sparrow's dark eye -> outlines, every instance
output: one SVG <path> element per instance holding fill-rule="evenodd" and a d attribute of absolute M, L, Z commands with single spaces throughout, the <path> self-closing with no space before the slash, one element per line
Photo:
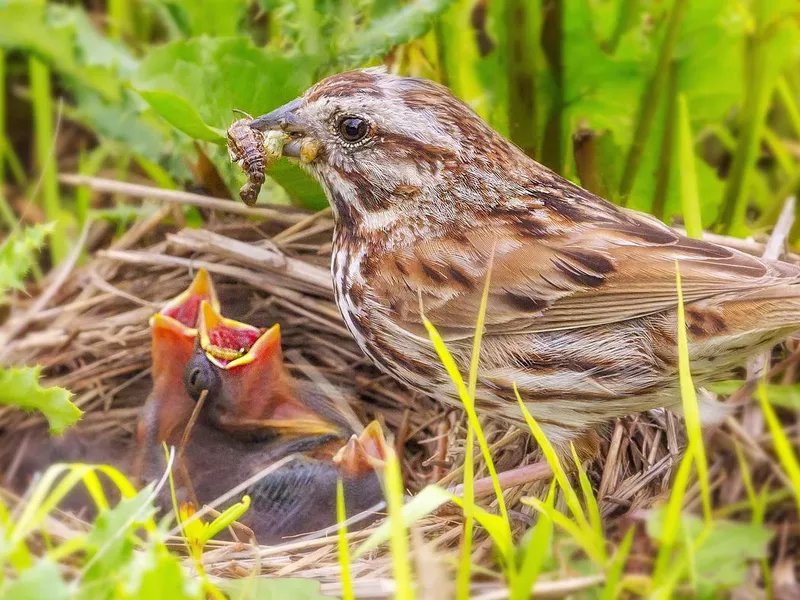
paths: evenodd
<path fill-rule="evenodd" d="M 369 126 L 366 120 L 359 117 L 350 116 L 346 116 L 339 119 L 338 128 L 340 134 L 345 141 L 349 143 L 353 143 L 361 141 L 367 134 L 369 130 Z"/>
<path fill-rule="evenodd" d="M 184 371 L 184 383 L 187 394 L 196 402 L 200 397 L 204 389 L 207 390 L 209 395 L 212 396 L 216 394 L 218 390 L 220 381 L 216 366 L 209 361 L 203 352 L 197 352 L 187 364 Z"/>

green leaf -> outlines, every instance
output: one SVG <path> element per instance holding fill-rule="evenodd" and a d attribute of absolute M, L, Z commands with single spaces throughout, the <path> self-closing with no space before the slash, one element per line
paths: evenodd
<path fill-rule="evenodd" d="M 216 37 L 237 35 L 240 31 L 240 24 L 244 21 L 245 11 L 249 3 L 247 0 L 204 0 L 200 2 L 192 0 L 161 0 L 162 4 L 167 7 L 175 21 L 180 27 L 185 35 L 190 36 L 208 35 Z"/>
<path fill-rule="evenodd" d="M 243 110 L 255 116 L 269 111 L 302 94 L 311 84 L 317 63 L 314 59 L 255 47 L 249 37 L 217 38 L 200 37 L 171 43 L 153 50 L 145 57 L 132 85 L 155 112 L 180 131 L 196 139 L 224 144 L 224 132 L 234 119 L 233 109 Z M 290 195 L 307 207 L 318 208 L 327 206 L 321 187 L 297 166 L 280 160 L 269 173 Z"/>
<path fill-rule="evenodd" d="M 153 107 L 156 112 L 189 135 L 203 139 L 221 141 L 220 133 L 228 127 L 234 118 L 233 108 L 257 115 L 276 107 L 300 95 L 312 82 L 313 65 L 307 58 L 289 55 L 255 47 L 250 39 L 245 37 L 217 38 L 201 37 L 193 39 L 177 41 L 154 49 L 143 60 L 133 80 L 133 86 Z"/>
<path fill-rule="evenodd" d="M 56 564 L 46 559 L 42 559 L 32 567 L 23 571 L 19 578 L 12 582 L 4 590 L 0 589 L 0 595 L 6 600 L 40 600 L 44 598 L 51 600 L 68 600 L 71 596 L 68 586 L 64 581 Z"/>
<path fill-rule="evenodd" d="M 24 279 L 36 263 L 38 250 L 41 250 L 47 238 L 54 230 L 53 224 L 45 224 L 31 226 L 24 229 L 18 229 L 10 234 L 0 245 L 0 304 L 9 290 L 24 290 Z"/>
<path fill-rule="evenodd" d="M 366 29 L 351 37 L 348 44 L 339 49 L 338 65 L 342 68 L 351 68 L 362 65 L 369 60 L 383 56 L 396 46 L 423 36 L 432 26 L 435 18 L 455 2 L 453 0 L 417 0 L 406 4 L 402 4 L 394 10 L 372 21 Z"/>
<path fill-rule="evenodd" d="M 102 579 L 115 570 L 122 568 L 130 562 L 133 555 L 134 545 L 132 534 L 137 528 L 154 514 L 155 509 L 149 499 L 153 487 L 152 483 L 132 498 L 121 500 L 114 508 L 100 512 L 87 538 L 87 543 L 94 553 L 98 553 L 98 558 L 86 574 L 85 580 Z"/>
<path fill-rule="evenodd" d="M 184 98 L 172 92 L 161 90 L 138 90 L 141 95 L 157 113 L 175 127 L 194 138 L 217 143 L 224 143 L 224 131 L 207 126 L 194 107 Z"/>
<path fill-rule="evenodd" d="M 73 394 L 65 389 L 58 387 L 42 388 L 39 383 L 41 366 L 20 368 L 12 367 L 0 368 L 0 405 L 14 406 L 26 411 L 39 410 L 48 420 L 51 433 L 60 434 L 69 426 L 78 421 L 83 412 L 69 400 Z"/>
<path fill-rule="evenodd" d="M 698 596 L 711 597 L 723 590 L 734 588 L 743 582 L 747 574 L 749 561 L 757 560 L 767 556 L 767 547 L 774 534 L 765 527 L 753 524 L 716 520 L 709 531 L 700 518 L 682 512 L 680 524 L 684 534 L 677 537 L 676 541 L 680 551 L 687 552 L 687 540 L 693 545 L 689 553 L 692 564 L 690 568 L 695 574 Z M 655 541 L 660 543 L 663 539 L 666 511 L 663 507 L 650 513 L 646 523 L 647 534 Z"/>
<path fill-rule="evenodd" d="M 204 596 L 201 591 L 199 581 L 186 573 L 182 567 L 178 557 L 167 552 L 163 546 L 151 545 L 147 552 L 139 552 L 131 565 L 126 588 L 130 589 L 131 597 L 149 600 L 196 600 Z"/>
<path fill-rule="evenodd" d="M 800 384 L 789 385 L 769 384 L 762 384 L 761 386 L 767 394 L 769 402 L 774 405 L 794 410 L 800 410 Z M 706 386 L 710 391 L 717 394 L 726 395 L 731 394 L 739 390 L 747 382 L 736 380 L 729 380 L 714 383 Z"/>
<path fill-rule="evenodd" d="M 219 583 L 219 587 L 230 597 L 237 600 L 283 600 L 287 598 L 294 600 L 324 600 L 332 597 L 321 594 L 321 583 L 310 579 L 290 578 L 247 578 L 249 579 L 224 580 Z"/>

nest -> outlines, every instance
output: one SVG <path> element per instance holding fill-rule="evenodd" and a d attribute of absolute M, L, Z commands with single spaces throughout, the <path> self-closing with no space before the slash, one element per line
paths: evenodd
<path fill-rule="evenodd" d="M 449 488 L 461 481 L 466 423 L 464 414 L 408 389 L 380 372 L 364 357 L 346 329 L 334 302 L 329 267 L 333 221 L 328 210 L 312 214 L 295 209 L 249 208 L 230 201 L 115 182 L 72 179 L 68 183 L 89 183 L 101 191 L 162 200 L 155 212 L 112 241 L 108 224 L 96 224 L 82 233 L 80 248 L 31 295 L 14 299 L 11 316 L 0 330 L 5 363 L 42 365 L 48 383 L 73 390 L 76 404 L 86 413 L 79 427 L 113 439 L 131 439 L 138 413 L 149 389 L 150 345 L 148 319 L 164 302 L 186 288 L 198 267 L 205 267 L 212 275 L 226 315 L 263 327 L 280 322 L 286 359 L 296 377 L 324 380 L 345 391 L 354 412 L 364 424 L 373 419 L 381 421 L 398 451 L 406 488 L 411 495 L 432 482 Z M 598 456 L 587 467 L 612 539 L 621 521 L 641 521 L 643 510 L 668 496 L 672 474 L 680 459 L 685 442 L 681 420 L 664 410 L 617 420 L 603 433 Z M 313 577 L 322 581 L 324 592 L 337 593 L 340 584 L 335 535 L 270 547 L 221 542 L 204 556 L 208 573 L 220 577 L 245 576 L 257 565 L 264 575 Z M 715 499 L 731 504 L 745 497 L 734 447 L 736 438 L 758 469 L 757 484 L 781 480 L 780 470 L 763 450 L 763 425 L 750 407 L 707 437 Z M 415 524 L 412 540 L 430 573 L 438 565 L 445 581 L 451 581 L 462 522 L 459 511 L 447 507 Z M 483 427 L 499 472 L 535 462 L 540 458 L 527 432 L 484 416 Z M 393 591 L 389 553 L 381 549 L 352 563 L 358 597 L 384 597 Z M 0 464 L 13 465 L 22 448 L 11 436 L 47 428 L 40 416 L 0 407 Z M 515 535 L 520 535 L 534 521 L 530 508 L 520 503 L 520 498 L 541 493 L 547 482 L 536 482 L 505 490 Z M 185 227 L 177 205 L 195 205 L 205 218 L 203 229 Z M 486 564 L 492 563 L 491 541 L 478 530 L 473 561 Z M 480 453 L 475 454 L 475 478 L 489 475 Z M 771 508 L 767 518 L 776 522 L 792 512 Z M 488 510 L 496 510 L 491 494 L 479 499 Z M 352 540 L 365 539 L 371 529 L 350 533 Z M 90 259 L 77 268 L 78 258 L 88 252 Z M 487 589 L 476 583 L 476 595 Z M 561 578 L 580 575 L 562 571 Z"/>

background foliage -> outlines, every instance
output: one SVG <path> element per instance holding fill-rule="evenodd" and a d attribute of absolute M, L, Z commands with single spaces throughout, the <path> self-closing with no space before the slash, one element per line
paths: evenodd
<path fill-rule="evenodd" d="M 701 227 L 740 236 L 766 231 L 775 221 L 785 199 L 800 187 L 800 9 L 794 0 L 127 0 L 57 2 L 0 0 L 0 303 L 65 260 L 87 221 L 103 217 L 123 226 L 149 209 L 124 198 L 100 199 L 58 185 L 58 172 L 91 174 L 110 169 L 120 179 L 145 178 L 162 187 L 191 189 L 233 198 L 242 181 L 228 161 L 222 138 L 236 108 L 259 115 L 294 97 L 323 76 L 342 70 L 384 63 L 394 72 L 440 80 L 531 156 L 577 183 L 619 204 L 646 211 L 698 234 Z M 114 592 L 129 597 L 153 597 L 158 587 L 172 589 L 175 597 L 206 597 L 221 594 L 211 583 L 185 578 L 177 560 L 167 552 L 145 491 L 136 496 L 118 480 L 126 500 L 68 548 L 53 546 L 36 562 L 23 541 L 47 517 L 53 494 L 46 477 L 22 520 L 12 520 L 0 503 L 0 591 L 8 598 L 97 596 Z M 702 582 L 696 593 L 710 597 L 741 582 L 750 561 L 763 558 L 770 535 L 758 522 L 767 501 L 752 492 L 753 523 L 702 524 L 696 517 L 678 518 L 666 508 L 647 520 L 652 543 L 660 548 L 654 577 L 641 588 L 666 597 L 680 584 Z M 535 508 L 546 515 L 517 548 L 511 545 L 497 516 L 476 511 L 474 518 L 492 535 L 503 558 L 510 589 L 524 598 L 540 570 L 559 566 L 552 550 L 553 527 L 570 519 L 554 510 L 552 494 Z M 40 388 L 38 369 L 0 369 L 0 401 L 43 411 L 56 432 L 80 417 L 65 390 Z M 320 188 L 296 167 L 283 160 L 270 171 L 261 202 L 291 202 L 315 209 L 326 206 Z M 631 540 L 623 541 L 613 556 L 607 555 L 601 533 L 583 517 L 584 525 L 561 542 L 581 548 L 607 576 L 604 598 L 616 594 Z M 318 596 L 316 587 L 291 581 L 279 589 L 261 581 L 226 590 L 237 597 L 259 594 Z M 56 565 L 60 559 L 77 554 L 84 560 L 78 579 L 67 584 Z M 797 407 L 796 388 L 774 388 L 768 393 L 786 406 Z M 800 478 L 800 469 L 787 441 L 781 452 L 781 462 Z M 420 494 L 421 515 L 445 501 L 444 497 Z M 580 522 L 583 511 L 575 492 L 569 514 Z M 590 514 L 595 498 L 583 487 L 583 503 Z M 74 483 L 93 476 L 85 470 L 70 472 Z M 190 224 L 202 225 L 199 213 L 184 214 Z M 671 558 L 685 569 L 665 570 Z M 686 478 L 696 457 L 688 452 Z M 5 573 L 15 571 L 22 576 L 5 580 Z M 674 495 L 679 510 L 684 493 Z M 800 228 L 789 239 L 796 245 Z"/>

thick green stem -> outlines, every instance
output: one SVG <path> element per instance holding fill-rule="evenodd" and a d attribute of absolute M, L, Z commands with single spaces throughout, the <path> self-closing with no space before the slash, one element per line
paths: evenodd
<path fill-rule="evenodd" d="M 762 130 L 773 87 L 767 79 L 767 57 L 764 51 L 764 45 L 759 35 L 755 35 L 749 40 L 747 52 L 748 76 L 746 81 L 744 107 L 740 118 L 741 127 L 739 140 L 724 193 L 722 210 L 719 225 L 721 232 L 728 234 L 740 232 L 745 228 L 748 194 L 760 144 Z"/>
<path fill-rule="evenodd" d="M 633 186 L 641 160 L 644 149 L 651 131 L 659 99 L 666 81 L 674 52 L 682 19 L 688 0 L 675 0 L 669 18 L 666 31 L 661 46 L 655 72 L 645 90 L 640 105 L 632 142 L 626 161 L 619 189 L 619 194 L 623 205 L 627 204 L 627 198 Z"/>
<path fill-rule="evenodd" d="M 680 196 L 685 228 L 689 236 L 698 239 L 702 238 L 702 217 L 696 171 L 696 160 L 694 148 L 694 139 L 691 128 L 691 122 L 689 108 L 684 94 L 679 94 L 678 101 L 678 113 L 677 118 L 679 160 Z"/>
<path fill-rule="evenodd" d="M 670 177 L 674 153 L 675 127 L 675 122 L 677 107 L 677 83 L 678 65 L 674 60 L 670 66 L 665 100 L 667 104 L 665 114 L 661 148 L 656 179 L 656 186 L 651 213 L 660 219 L 665 220 L 665 205 L 670 185 Z"/>
<path fill-rule="evenodd" d="M 10 231 L 16 226 L 16 217 L 5 196 L 5 166 L 4 153 L 0 146 L 0 217 Z M 0 50 L 0 143 L 4 146 L 9 143 L 5 130 L 6 116 L 5 100 L 6 94 L 5 52 Z"/>
<path fill-rule="evenodd" d="M 603 45 L 606 52 L 613 55 L 623 34 L 630 26 L 633 20 L 639 0 L 620 0 L 617 14 L 613 30 L 610 37 Z"/>
<path fill-rule="evenodd" d="M 508 73 L 509 129 L 511 140 L 530 156 L 535 158 L 537 149 L 536 65 L 536 53 L 530 42 L 537 37 L 537 3 L 524 0 L 506 0 L 506 21 L 507 43 L 506 53 Z"/>
<path fill-rule="evenodd" d="M 51 237 L 50 250 L 53 265 L 58 264 L 69 253 L 61 216 L 61 212 L 54 145 L 52 93 L 49 68 L 36 58 L 29 58 L 29 72 L 33 109 L 37 164 L 40 172 L 46 219 L 56 225 Z"/>

